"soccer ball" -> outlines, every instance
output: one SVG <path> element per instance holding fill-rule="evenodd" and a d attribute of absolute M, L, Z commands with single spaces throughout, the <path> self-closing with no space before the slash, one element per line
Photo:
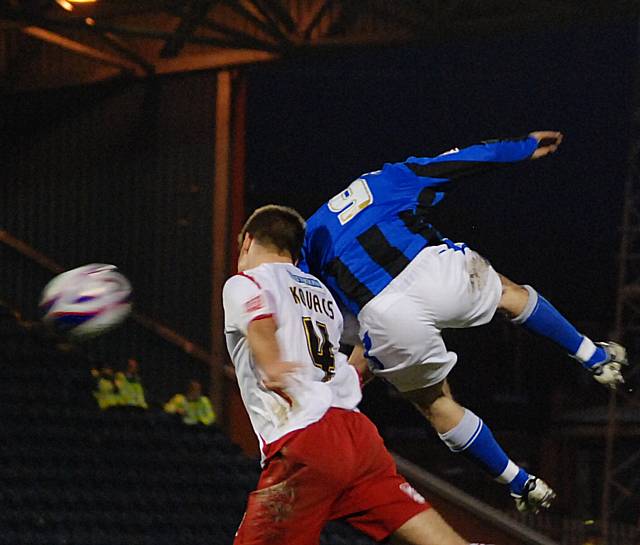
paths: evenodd
<path fill-rule="evenodd" d="M 130 297 L 132 289 L 128 280 L 118 271 L 116 266 L 107 264 L 89 264 L 60 274 L 52 279 L 45 287 L 42 293 L 39 305 L 42 312 L 42 321 L 56 331 L 65 335 L 74 340 L 80 340 L 100 335 L 122 323 L 131 311 Z"/>

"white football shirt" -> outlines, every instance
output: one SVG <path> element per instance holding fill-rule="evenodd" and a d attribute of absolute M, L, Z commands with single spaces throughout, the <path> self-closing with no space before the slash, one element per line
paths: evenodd
<path fill-rule="evenodd" d="M 242 397 L 261 448 L 292 431 L 303 428 L 319 420 L 331 406 L 351 410 L 356 408 L 361 399 L 361 391 L 356 370 L 348 364 L 346 356 L 338 351 L 343 322 L 342 316 L 334 299 L 328 289 L 316 278 L 287 263 L 266 263 L 232 277 L 224 284 L 223 295 L 227 347 L 235 368 Z M 264 387 L 261 373 L 255 362 L 247 340 L 247 330 L 250 322 L 272 316 L 277 326 L 277 337 L 283 361 L 295 362 L 302 365 L 292 377 L 286 391 L 277 393 Z"/>

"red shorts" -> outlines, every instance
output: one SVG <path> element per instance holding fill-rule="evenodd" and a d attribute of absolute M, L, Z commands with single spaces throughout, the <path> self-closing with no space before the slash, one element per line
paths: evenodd
<path fill-rule="evenodd" d="M 361 413 L 333 408 L 319 421 L 302 430 L 294 432 L 269 446 L 267 462 L 255 491 L 250 494 L 246 512 L 233 545 L 275 544 L 282 545 L 318 545 L 323 525 L 329 520 L 343 519 L 356 528 L 378 541 L 385 539 L 411 518 L 431 507 L 397 472 L 395 464 L 372 422 Z"/>

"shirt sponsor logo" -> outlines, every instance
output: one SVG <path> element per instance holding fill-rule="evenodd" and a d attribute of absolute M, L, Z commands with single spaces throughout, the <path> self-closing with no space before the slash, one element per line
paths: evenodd
<path fill-rule="evenodd" d="M 317 279 L 313 278 L 303 277 L 289 272 L 289 276 L 295 281 L 302 284 L 316 288 L 323 289 L 322 285 Z"/>
<path fill-rule="evenodd" d="M 263 309 L 264 307 L 261 295 L 258 295 L 248 300 L 245 304 L 245 312 L 250 313 Z"/>
<path fill-rule="evenodd" d="M 400 490 L 402 491 L 414 501 L 420 504 L 425 504 L 426 502 L 425 498 L 418 493 L 409 483 L 405 482 L 399 485 Z"/>

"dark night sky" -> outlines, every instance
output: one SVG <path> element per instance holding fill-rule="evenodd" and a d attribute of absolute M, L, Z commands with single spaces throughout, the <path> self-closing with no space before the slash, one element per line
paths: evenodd
<path fill-rule="evenodd" d="M 486 138 L 521 135 L 533 130 L 558 129 L 566 134 L 560 153 L 545 161 L 523 164 L 482 178 L 465 180 L 439 208 L 436 225 L 451 238 L 465 241 L 490 258 L 497 269 L 518 282 L 532 284 L 549 297 L 573 319 L 599 321 L 607 328 L 612 318 L 623 186 L 631 123 L 633 74 L 637 55 L 637 24 L 603 24 L 454 41 L 432 46 L 336 53 L 313 60 L 292 59 L 282 64 L 254 67 L 249 74 L 248 171 L 249 208 L 273 201 L 295 206 L 306 216 L 359 175 L 389 161 L 399 161 L 410 155 L 434 155 L 455 146 L 465 146 Z"/>

